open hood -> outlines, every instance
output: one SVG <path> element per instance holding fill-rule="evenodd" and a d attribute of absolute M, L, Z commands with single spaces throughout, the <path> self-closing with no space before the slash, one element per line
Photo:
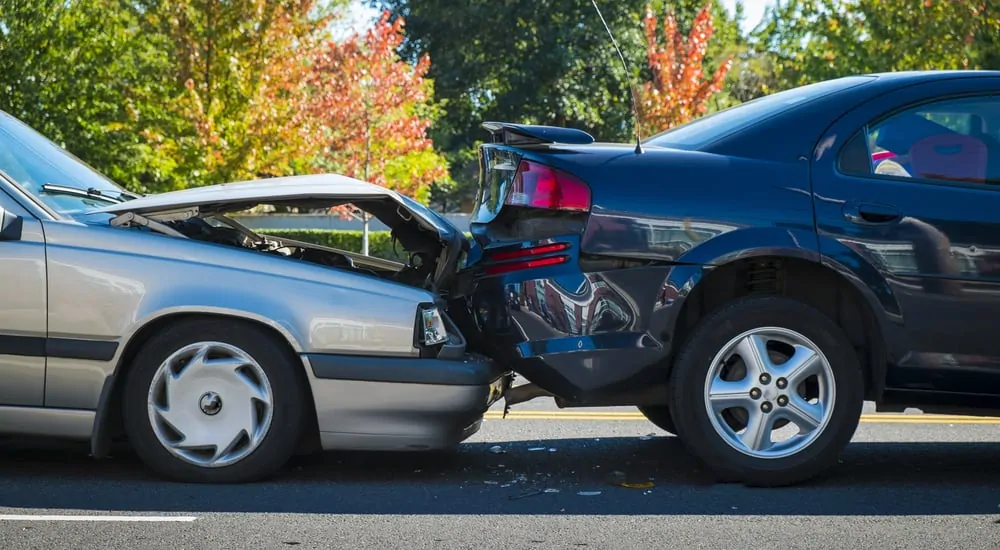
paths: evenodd
<path fill-rule="evenodd" d="M 207 218 L 241 211 L 263 204 L 318 209 L 351 204 L 369 213 L 390 228 L 393 236 L 406 250 L 429 252 L 436 258 L 433 279 L 437 288 L 445 287 L 457 272 L 461 259 L 469 244 L 462 232 L 441 216 L 425 206 L 392 190 L 341 175 L 320 174 L 313 175 L 272 178 L 207 186 L 145 196 L 92 210 L 88 214 L 104 214 L 114 216 L 110 224 L 121 226 L 144 225 L 158 231 L 176 236 L 185 236 L 170 227 L 175 223 L 193 218 Z"/>
<path fill-rule="evenodd" d="M 437 232 L 442 242 L 449 243 L 462 236 L 456 227 L 427 207 L 392 190 L 349 177 L 333 174 L 311 175 L 272 178 L 215 185 L 149 195 L 96 209 L 92 213 L 122 214 L 133 213 L 152 219 L 167 217 L 173 219 L 237 212 L 263 204 L 278 204 L 306 208 L 325 208 L 351 203 L 367 210 L 366 206 L 389 199 L 394 203 L 398 217 L 408 222 L 412 217 L 423 229 Z M 392 228 L 391 220 L 383 220 Z M 382 215 L 372 212 L 381 219 Z"/>

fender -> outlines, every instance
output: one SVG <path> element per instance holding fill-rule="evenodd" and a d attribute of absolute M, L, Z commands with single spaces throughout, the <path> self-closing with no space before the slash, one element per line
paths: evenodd
<path fill-rule="evenodd" d="M 136 344 L 141 345 L 148 335 L 147 329 L 170 322 L 170 319 L 187 315 L 215 316 L 256 323 L 270 328 L 282 337 L 296 354 L 301 353 L 303 349 L 301 344 L 288 328 L 262 315 L 249 311 L 222 307 L 190 306 L 177 306 L 157 310 L 132 326 L 127 335 L 122 338 L 123 345 L 119 346 L 112 363 L 114 367 L 104 380 L 95 413 L 94 424 L 91 436 L 91 455 L 95 457 L 104 457 L 108 455 L 111 441 L 111 420 L 115 417 L 111 412 L 111 408 L 119 405 L 121 386 L 124 379 L 125 361 L 133 356 L 136 351 Z"/>
<path fill-rule="evenodd" d="M 682 305 L 707 272 L 735 261 L 768 256 L 797 258 L 813 262 L 832 270 L 851 284 L 863 297 L 873 315 L 889 356 L 898 358 L 905 349 L 902 331 L 902 314 L 897 300 L 888 282 L 875 266 L 856 252 L 838 241 L 817 236 L 810 231 L 775 228 L 748 228 L 723 234 L 704 242 L 679 258 L 678 263 L 683 262 L 670 270 L 660 289 L 656 310 L 673 310 L 669 315 L 666 311 L 656 316 L 660 330 L 674 327 L 679 318 Z M 819 239 L 822 239 L 823 249 L 831 252 L 822 256 L 818 251 Z"/>

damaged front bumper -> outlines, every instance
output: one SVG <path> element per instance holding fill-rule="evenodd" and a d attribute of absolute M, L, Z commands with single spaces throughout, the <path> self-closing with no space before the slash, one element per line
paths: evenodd
<path fill-rule="evenodd" d="M 504 396 L 511 384 L 512 373 L 485 357 L 468 354 L 456 359 L 379 357 L 310 354 L 302 356 L 308 372 L 317 414 L 321 445 L 324 450 L 356 450 L 379 451 L 430 450 L 452 447 L 480 430 L 484 413 Z"/>

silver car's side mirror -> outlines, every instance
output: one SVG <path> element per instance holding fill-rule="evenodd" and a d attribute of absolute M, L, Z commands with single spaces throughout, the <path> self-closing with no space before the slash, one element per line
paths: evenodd
<path fill-rule="evenodd" d="M 0 241 L 15 241 L 21 239 L 22 233 L 23 221 L 21 217 L 10 212 L 0 208 Z"/>

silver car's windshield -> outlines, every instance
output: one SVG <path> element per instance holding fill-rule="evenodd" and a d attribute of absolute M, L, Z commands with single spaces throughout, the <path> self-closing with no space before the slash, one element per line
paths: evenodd
<path fill-rule="evenodd" d="M 0 112 L 0 170 L 26 192 L 34 196 L 57 213 L 68 216 L 76 216 L 94 208 L 109 204 L 109 199 L 98 196 L 102 193 L 116 198 L 126 191 L 73 155 L 7 113 Z M 78 196 L 68 193 L 45 192 L 42 187 L 46 184 L 92 191 L 93 196 Z"/>

